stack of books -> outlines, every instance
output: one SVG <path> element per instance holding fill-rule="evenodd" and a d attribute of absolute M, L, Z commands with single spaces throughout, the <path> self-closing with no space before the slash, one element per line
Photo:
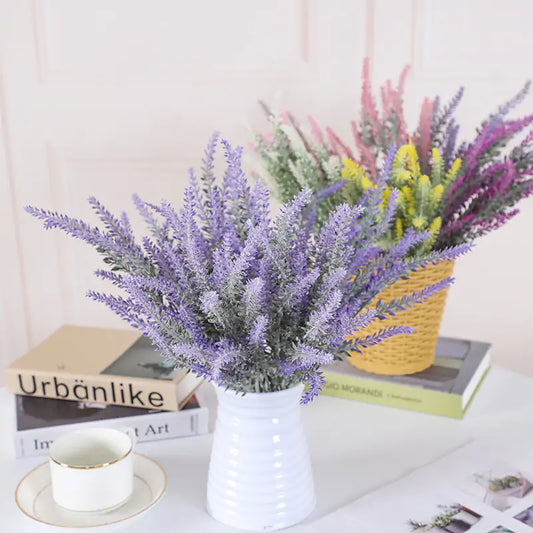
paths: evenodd
<path fill-rule="evenodd" d="M 347 361 L 339 361 L 323 367 L 325 382 L 323 394 L 388 406 L 456 418 L 462 418 L 480 385 L 490 368 L 490 344 L 471 340 L 440 337 L 436 347 L 435 362 L 429 369 L 411 375 L 391 376 L 372 374 L 356 368 Z"/>
<path fill-rule="evenodd" d="M 138 442 L 206 434 L 208 430 L 208 409 L 200 406 L 194 393 L 202 380 L 183 370 L 178 370 L 161 358 L 148 339 L 133 331 L 71 326 L 64 326 L 6 369 L 7 389 L 14 394 L 16 419 L 15 448 L 17 457 L 45 455 L 52 441 L 64 431 L 89 426 L 129 427 L 134 429 Z"/>

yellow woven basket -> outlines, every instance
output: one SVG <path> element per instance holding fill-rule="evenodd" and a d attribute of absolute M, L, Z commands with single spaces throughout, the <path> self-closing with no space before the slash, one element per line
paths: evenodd
<path fill-rule="evenodd" d="M 396 375 L 412 374 L 423 370 L 431 366 L 435 359 L 435 350 L 447 293 L 445 289 L 424 302 L 384 320 L 377 319 L 364 331 L 364 335 L 370 335 L 385 327 L 396 325 L 407 325 L 415 329 L 415 333 L 395 336 L 377 345 L 363 349 L 363 353 L 352 352 L 348 360 L 356 367 L 366 371 L 379 374 Z M 378 295 L 377 300 L 389 301 L 419 290 L 444 278 L 451 276 L 454 265 L 454 261 L 445 261 L 436 265 L 432 265 L 412 274 L 407 280 L 400 280 Z"/>

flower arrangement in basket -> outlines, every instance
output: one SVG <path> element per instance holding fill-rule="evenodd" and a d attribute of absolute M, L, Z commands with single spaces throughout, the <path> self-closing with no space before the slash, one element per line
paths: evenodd
<path fill-rule="evenodd" d="M 108 267 L 95 273 L 113 284 L 122 294 L 104 294 L 90 290 L 89 297 L 102 303 L 150 338 L 165 358 L 218 385 L 219 409 L 208 487 L 208 507 L 214 517 L 236 527 L 277 529 L 299 521 L 313 508 L 314 496 L 303 431 L 298 417 L 283 422 L 296 409 L 305 383 L 308 387 L 301 400 L 305 403 L 318 394 L 323 382 L 320 368 L 341 352 L 373 346 L 392 336 L 409 333 L 412 329 L 397 324 L 366 335 L 366 329 L 376 316 L 390 316 L 427 299 L 451 284 L 449 277 L 395 300 L 367 307 L 377 293 L 411 271 L 467 251 L 466 244 L 421 256 L 408 254 L 432 236 L 407 229 L 386 251 L 378 243 L 388 232 L 396 209 L 397 195 L 392 191 L 386 209 L 381 209 L 386 169 L 366 198 L 366 209 L 344 203 L 335 208 L 319 230 L 315 228 L 317 197 L 308 189 L 299 192 L 272 220 L 269 215 L 269 191 L 259 182 L 249 185 L 241 168 L 241 150 L 222 140 L 227 167 L 221 183 L 215 182 L 214 159 L 219 139 L 215 134 L 206 149 L 200 180 L 191 171 L 190 184 L 185 190 L 182 208 L 176 211 L 167 200 L 155 205 L 134 197 L 135 205 L 150 231 L 140 243 L 135 239 L 127 215 L 114 216 L 95 198 L 88 200 L 104 226 L 99 228 L 68 216 L 33 207 L 26 210 L 44 223 L 44 228 L 57 228 L 95 247 Z M 279 494 L 272 494 L 287 469 L 292 471 Z M 230 497 L 223 486 L 231 473 L 236 484 Z M 244 446 L 238 462 L 227 449 Z M 270 453 L 273 445 L 283 450 L 281 454 Z M 300 480 L 311 480 L 303 492 Z M 288 410 L 283 401 L 297 402 Z M 272 437 L 284 431 L 282 440 Z M 281 425 L 271 425 L 281 416 Z M 263 434 L 264 442 L 253 441 Z M 230 423 L 237 416 L 239 424 Z"/>
<path fill-rule="evenodd" d="M 481 516 L 475 512 L 459 504 L 452 504 L 445 506 L 438 506 L 443 509 L 440 513 L 433 517 L 430 522 L 419 522 L 416 520 L 409 520 L 407 524 L 413 533 L 440 531 L 453 533 L 459 531 L 469 531 L 474 525 L 480 521 Z"/>
<path fill-rule="evenodd" d="M 443 199 L 455 182 L 462 162 L 458 158 L 447 169 L 438 149 L 434 148 L 430 175 L 422 174 L 416 148 L 410 143 L 399 148 L 395 155 L 390 174 L 382 193 L 383 211 L 394 193 L 398 199 L 394 222 L 380 242 L 383 249 L 388 249 L 399 241 L 407 231 L 426 232 L 430 235 L 427 240 L 411 250 L 410 255 L 421 256 L 430 252 L 438 237 L 442 222 Z M 434 351 L 447 291 L 441 291 L 422 305 L 408 310 L 408 315 L 390 317 L 386 320 L 388 325 L 408 324 L 416 328 L 416 335 L 407 337 L 397 337 L 389 342 L 352 354 L 350 361 L 360 368 L 373 372 L 385 374 L 410 374 L 430 367 L 434 360 Z M 452 275 L 453 261 L 443 261 L 412 273 L 408 279 L 398 281 L 377 296 L 374 304 L 381 299 L 388 301 Z M 367 190 L 376 188 L 374 182 L 369 179 L 365 170 L 352 160 L 345 157 L 341 175 L 346 184 L 343 190 L 344 197 L 351 203 L 358 203 L 362 201 Z M 383 325 L 379 319 L 369 326 L 370 331 L 377 331 Z"/>
<path fill-rule="evenodd" d="M 474 240 L 499 227 L 518 213 L 516 203 L 533 192 L 533 131 L 526 132 L 533 122 L 533 114 L 517 120 L 507 118 L 510 111 L 523 99 L 529 87 L 529 83 L 511 100 L 500 107 L 481 124 L 473 140 L 457 145 L 459 126 L 454 115 L 463 94 L 463 88 L 442 108 L 439 98 L 423 100 L 418 127 L 410 133 L 404 118 L 403 105 L 403 90 L 407 69 L 403 71 L 396 89 L 389 80 L 381 89 L 382 109 L 380 114 L 372 94 L 367 60 L 363 72 L 362 104 L 359 122 L 351 122 L 355 148 L 350 148 L 331 128 L 321 129 L 313 118 L 309 117 L 310 134 L 306 133 L 289 112 L 276 117 L 264 106 L 272 122 L 272 134 L 255 136 L 255 148 L 272 188 L 283 201 L 303 188 L 312 188 L 323 200 L 318 208 L 317 224 L 327 219 L 328 213 L 342 202 L 365 204 L 367 190 L 374 187 L 380 166 L 396 149 L 396 156 L 383 198 L 385 207 L 390 190 L 397 190 L 399 200 L 391 229 L 381 243 L 383 251 L 394 244 L 407 228 L 431 233 L 431 238 L 410 252 L 416 256 Z M 414 327 L 417 332 L 408 336 L 400 335 L 388 342 L 353 355 L 350 362 L 368 371 L 386 374 L 408 374 L 423 370 L 432 364 L 446 296 L 444 292 L 402 315 L 401 321 Z M 420 271 L 386 290 L 376 301 L 396 298 L 436 279 L 452 274 L 453 262 L 443 262 Z M 378 330 L 383 324 L 373 324 Z"/>
<path fill-rule="evenodd" d="M 533 486 L 527 478 L 521 474 L 510 474 L 500 477 L 496 477 L 477 475 L 475 476 L 478 483 L 487 489 L 489 493 L 500 496 L 512 496 L 520 499 L 530 492 Z"/>
<path fill-rule="evenodd" d="M 532 486 L 528 480 L 522 476 L 518 475 L 509 475 L 502 478 L 493 478 L 488 480 L 488 487 L 489 491 L 503 495 L 509 496 L 522 497 L 526 495 L 531 490 Z"/>

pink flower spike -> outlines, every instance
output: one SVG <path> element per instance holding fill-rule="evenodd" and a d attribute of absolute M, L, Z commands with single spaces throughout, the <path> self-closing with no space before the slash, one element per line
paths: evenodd
<path fill-rule="evenodd" d="M 307 118 L 310 124 L 311 128 L 311 133 L 316 142 L 322 146 L 323 147 L 325 147 L 325 143 L 324 136 L 322 130 L 315 119 L 310 114 Z"/>
<path fill-rule="evenodd" d="M 398 96 L 402 97 L 401 96 L 403 93 L 405 85 L 405 82 L 410 69 L 410 65 L 406 65 L 402 71 L 399 78 L 397 89 Z"/>
<path fill-rule="evenodd" d="M 354 156 L 352 152 L 348 146 L 343 143 L 340 139 L 333 131 L 330 127 L 326 127 L 326 132 L 331 143 L 332 147 L 334 147 L 337 152 L 341 151 L 345 153 L 343 154 L 353 160 Z"/>
<path fill-rule="evenodd" d="M 392 87 L 391 81 L 387 79 L 387 81 L 380 89 L 382 101 L 382 110 L 385 117 L 389 115 L 394 106 L 393 104 L 394 98 L 394 90 Z"/>
<path fill-rule="evenodd" d="M 360 135 L 355 121 L 351 121 L 351 125 L 352 131 L 354 138 L 356 147 L 361 155 L 361 165 L 369 171 L 372 176 L 377 176 L 377 170 L 376 157 L 372 152 L 364 143 Z"/>
<path fill-rule="evenodd" d="M 433 110 L 433 101 L 428 98 L 425 98 L 422 105 L 419 122 L 418 134 L 417 138 L 418 144 L 419 159 L 422 166 L 422 170 L 426 172 L 429 165 L 431 142 L 431 126 Z"/>
<path fill-rule="evenodd" d="M 280 117 L 283 123 L 290 126 L 292 117 L 289 111 L 287 110 L 285 110 L 280 113 Z"/>
<path fill-rule="evenodd" d="M 361 101 L 363 115 L 367 116 L 372 126 L 374 138 L 378 138 L 380 129 L 378 114 L 374 98 L 372 94 L 369 70 L 369 59 L 368 57 L 364 59 L 363 67 L 363 71 L 362 75 L 363 81 Z"/>

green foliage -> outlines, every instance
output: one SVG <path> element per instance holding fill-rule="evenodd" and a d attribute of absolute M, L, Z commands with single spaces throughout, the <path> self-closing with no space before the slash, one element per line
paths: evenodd
<path fill-rule="evenodd" d="M 304 189 L 310 189 L 314 192 L 318 192 L 342 180 L 341 174 L 342 164 L 341 158 L 333 155 L 326 149 L 315 144 L 311 146 L 309 141 L 300 131 L 299 127 L 295 124 L 286 124 L 277 118 L 271 117 L 274 128 L 271 138 L 267 140 L 258 134 L 255 138 L 255 147 L 262 160 L 266 171 L 263 176 L 271 182 L 271 188 L 282 203 L 289 201 Z M 322 199 L 317 209 L 317 222 L 320 227 L 329 217 L 329 213 L 344 201 L 343 193 L 335 193 Z"/>
<path fill-rule="evenodd" d="M 495 492 L 511 488 L 519 487 L 521 482 L 521 478 L 517 476 L 512 475 L 508 475 L 502 478 L 497 478 L 489 479 L 488 484 L 491 491 Z"/>

